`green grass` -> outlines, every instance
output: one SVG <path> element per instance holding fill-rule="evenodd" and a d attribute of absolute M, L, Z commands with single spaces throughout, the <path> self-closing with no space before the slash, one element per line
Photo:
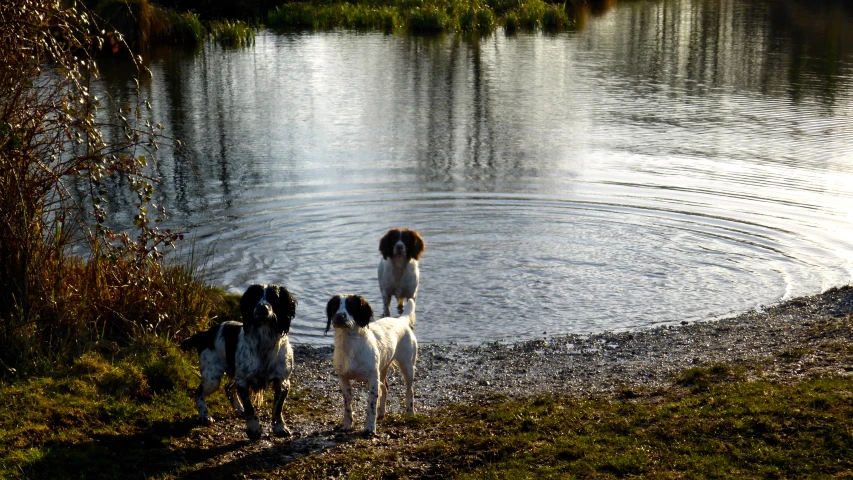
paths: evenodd
<path fill-rule="evenodd" d="M 356 5 L 348 3 L 341 3 L 325 5 L 315 5 L 307 3 L 289 3 L 278 7 L 270 11 L 267 18 L 268 26 L 275 28 L 286 28 L 308 30 L 326 30 L 336 28 L 341 28 L 357 30 L 377 30 L 390 32 L 397 26 L 398 22 L 397 10 L 389 6 L 377 6 Z"/>
<path fill-rule="evenodd" d="M 103 472 L 103 477 L 126 472 L 128 468 L 146 469 L 145 462 L 151 460 L 145 451 L 165 447 L 170 437 L 186 434 L 192 425 L 188 414 L 195 407 L 188 392 L 198 377 L 188 358 L 167 342 L 154 338 L 135 343 L 110 360 L 109 353 L 88 353 L 71 366 L 57 370 L 50 375 L 19 380 L 0 385 L 0 401 L 5 407 L 0 422 L 0 477 L 24 476 L 32 478 L 80 477 L 87 472 Z"/>
<path fill-rule="evenodd" d="M 453 407 L 435 417 L 425 417 L 409 428 L 432 430 L 435 434 L 398 448 L 386 449 L 365 459 L 357 452 L 345 452 L 327 457 L 322 465 L 308 458 L 288 466 L 283 474 L 323 476 L 343 469 L 351 478 L 417 475 L 465 478 L 606 478 L 632 476 L 656 478 L 809 478 L 853 475 L 853 404 L 850 393 L 853 383 L 850 379 L 828 378 L 787 385 L 739 379 L 721 382 L 708 381 L 703 390 L 679 390 L 627 400 L 604 399 L 580 401 L 562 397 L 544 396 L 522 401 L 494 398 L 480 404 Z M 418 459 L 427 469 L 414 472 L 398 459 Z M 704 379 L 719 378 L 721 365 L 703 372 Z M 685 377 L 694 378 L 699 371 L 693 368 Z"/>
<path fill-rule="evenodd" d="M 545 395 L 518 401 L 496 396 L 473 405 L 456 405 L 428 415 L 412 417 L 392 415 L 381 423 L 380 433 L 391 432 L 392 438 L 376 441 L 352 438 L 329 450 L 293 449 L 286 442 L 225 464 L 214 471 L 224 474 L 282 478 L 325 478 L 342 475 L 350 478 L 405 477 L 458 478 L 604 478 L 627 477 L 668 478 L 812 478 L 853 476 L 853 379 L 843 377 L 813 378 L 793 385 L 753 379 L 761 367 L 717 365 L 687 369 L 665 390 L 603 398 L 585 399 Z M 120 478 L 130 472 L 139 477 L 175 478 L 193 472 L 202 473 L 211 465 L 190 460 L 201 455 L 209 461 L 220 451 L 230 452 L 246 446 L 240 434 L 200 454 L 199 439 L 207 435 L 194 424 L 195 405 L 190 396 L 196 381 L 194 360 L 163 340 L 153 338 L 137 342 L 113 356 L 104 352 L 87 354 L 71 366 L 49 375 L 0 385 L 0 399 L 6 407 L 0 415 L 0 477 L 59 478 L 91 477 Z M 296 388 L 288 401 L 288 424 L 330 415 L 309 392 Z M 223 414 L 230 407 L 221 391 L 211 397 L 211 410 Z M 848 361 L 852 352 L 842 346 L 838 349 Z M 293 457 L 283 462 L 280 455 Z"/>
<path fill-rule="evenodd" d="M 246 47 L 254 44 L 255 34 L 255 29 L 251 26 L 244 22 L 239 20 L 223 20 L 211 22 L 209 26 L 211 34 L 216 41 L 223 45 L 239 47 Z"/>
<path fill-rule="evenodd" d="M 509 34 L 520 29 L 529 31 L 540 30 L 557 31 L 572 27 L 573 23 L 563 4 L 549 4 L 541 0 L 530 0 L 526 2 L 491 0 L 401 0 L 397 2 L 300 2 L 286 3 L 270 11 L 267 17 L 267 26 L 280 29 L 328 30 L 337 28 L 363 30 L 398 31 L 413 33 L 472 32 L 488 33 L 493 31 L 503 24 Z"/>

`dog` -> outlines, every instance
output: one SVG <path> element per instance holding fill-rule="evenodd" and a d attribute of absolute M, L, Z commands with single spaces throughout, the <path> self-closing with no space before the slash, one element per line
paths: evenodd
<path fill-rule="evenodd" d="M 388 391 L 387 379 L 389 367 L 394 363 L 398 365 L 406 384 L 405 404 L 408 415 L 414 415 L 414 376 L 417 357 L 417 341 L 413 331 L 415 320 L 415 300 L 408 299 L 403 315 L 399 318 L 387 317 L 373 322 L 373 309 L 363 297 L 356 295 L 335 295 L 328 301 L 326 311 L 328 319 L 326 332 L 333 327 L 335 336 L 333 360 L 335 372 L 338 376 L 344 400 L 344 419 L 340 430 L 351 431 L 353 421 L 351 380 L 367 381 L 368 387 L 368 403 L 364 433 L 367 437 L 374 435 L 376 430 L 376 420 L 384 417 Z"/>
<path fill-rule="evenodd" d="M 379 250 L 383 257 L 380 261 L 378 267 L 379 288 L 383 299 L 383 317 L 389 317 L 391 297 L 396 297 L 398 305 L 398 313 L 402 313 L 406 299 L 416 300 L 419 281 L 419 261 L 426 248 L 424 240 L 417 231 L 409 229 L 395 229 L 389 229 L 380 241 Z"/>
<path fill-rule="evenodd" d="M 204 399 L 218 389 L 223 374 L 227 373 L 233 382 L 226 387 L 226 392 L 236 413 L 246 417 L 248 438 L 253 439 L 261 438 L 261 428 L 252 397 L 260 402 L 265 387 L 271 383 L 274 390 L 273 418 L 273 434 L 288 437 L 291 433 L 284 423 L 282 413 L 283 403 L 289 392 L 290 384 L 289 378 L 293 369 L 294 360 L 288 334 L 295 312 L 297 302 L 284 286 L 255 284 L 247 288 L 240 301 L 240 311 L 243 322 L 228 321 L 192 336 L 180 344 L 183 351 L 196 350 L 199 355 L 201 382 L 196 393 L 199 420 L 205 425 L 213 422 Z"/>

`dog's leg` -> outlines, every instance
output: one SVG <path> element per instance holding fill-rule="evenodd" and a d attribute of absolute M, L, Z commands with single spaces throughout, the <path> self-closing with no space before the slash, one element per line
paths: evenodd
<path fill-rule="evenodd" d="M 386 409 L 386 403 L 388 395 L 388 380 L 387 382 L 388 372 L 389 368 L 386 367 L 382 372 L 380 378 L 379 389 L 379 393 L 377 413 L 377 419 L 381 419 L 385 417 Z"/>
<path fill-rule="evenodd" d="M 225 389 L 227 397 L 228 397 L 237 416 L 241 416 L 242 417 L 245 412 L 242 404 L 236 391 L 236 383 L 232 381 L 227 384 Z"/>
<path fill-rule="evenodd" d="M 389 293 L 383 291 L 383 313 L 382 318 L 386 318 L 391 316 L 390 311 L 390 307 L 392 295 Z"/>
<path fill-rule="evenodd" d="M 406 406 L 406 410 L 409 415 L 414 415 L 414 408 L 413 403 L 414 391 L 413 387 L 415 359 L 414 356 L 409 362 L 398 362 L 400 370 L 406 384 L 406 395 L 405 400 Z"/>
<path fill-rule="evenodd" d="M 203 424 L 208 425 L 215 423 L 213 419 L 209 414 L 208 408 L 205 401 L 206 397 L 218 389 L 221 381 L 221 375 L 203 375 L 199 386 L 196 391 L 196 397 L 198 412 L 199 421 Z"/>
<path fill-rule="evenodd" d="M 283 404 L 289 392 L 290 384 L 289 380 L 282 381 L 276 378 L 272 380 L 275 397 L 272 414 L 273 422 L 273 431 L 276 436 L 290 436 L 291 432 L 284 424 L 282 413 Z"/>
<path fill-rule="evenodd" d="M 236 389 L 244 408 L 247 425 L 247 434 L 250 439 L 258 439 L 261 435 L 261 430 L 259 420 L 251 398 L 252 395 L 244 379 L 236 379 Z"/>
<path fill-rule="evenodd" d="M 369 385 L 367 404 L 367 414 L 364 432 L 365 436 L 374 436 L 376 429 L 376 423 L 377 403 L 380 387 L 380 372 L 377 370 L 368 377 L 368 387 Z"/>
<path fill-rule="evenodd" d="M 343 424 L 339 429 L 343 431 L 348 431 L 352 429 L 353 417 L 352 403 L 353 395 L 352 387 L 349 380 L 339 377 L 341 389 L 344 400 L 344 419 Z"/>

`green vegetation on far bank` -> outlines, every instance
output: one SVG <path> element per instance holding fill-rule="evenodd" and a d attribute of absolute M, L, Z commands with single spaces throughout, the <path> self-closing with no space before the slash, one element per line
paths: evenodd
<path fill-rule="evenodd" d="M 390 2 L 344 2 L 336 1 L 298 2 L 286 3 L 270 11 L 267 18 L 267 25 L 273 28 L 288 29 L 317 29 L 322 30 L 340 28 L 361 30 L 402 31 L 413 33 L 469 32 L 491 33 L 497 26 L 503 26 L 509 34 L 518 30 L 536 31 L 540 29 L 548 31 L 559 31 L 574 25 L 574 7 L 569 3 L 554 4 L 539 0 L 520 1 L 511 0 L 405 0 Z"/>
<path fill-rule="evenodd" d="M 186 1 L 169 2 L 167 6 L 152 0 L 93 0 L 88 2 L 97 14 L 123 36 L 134 48 L 145 48 L 150 45 L 171 43 L 198 44 L 210 36 L 226 45 L 246 46 L 252 43 L 255 28 L 262 24 L 279 30 L 315 30 L 348 29 L 363 31 L 402 32 L 421 34 L 456 32 L 489 33 L 502 26 L 508 34 L 518 31 L 559 31 L 581 25 L 590 12 L 605 10 L 615 4 L 610 0 L 569 0 L 562 2 L 550 0 L 342 0 L 210 2 Z"/>
<path fill-rule="evenodd" d="M 125 478 L 129 471 L 136 477 L 176 478 L 191 474 L 261 478 L 325 478 L 342 475 L 351 478 L 439 477 L 444 478 L 608 478 L 634 476 L 661 478 L 805 478 L 849 476 L 853 471 L 853 378 L 837 375 L 785 384 L 761 379 L 761 365 L 691 367 L 673 379 L 671 387 L 658 391 L 626 390 L 616 397 L 585 399 L 547 395 L 517 400 L 496 396 L 475 405 L 458 405 L 412 418 L 394 414 L 383 422 L 383 432 L 392 435 L 377 441 L 344 435 L 330 445 L 331 425 L 340 418 L 334 408 L 316 409 L 317 399 L 296 384 L 285 408 L 289 424 L 321 423 L 329 427 L 316 432 L 301 432 L 295 440 L 253 450 L 244 458 L 219 458 L 249 446 L 238 426 L 231 435 L 220 426 L 198 427 L 191 392 L 196 380 L 194 356 L 179 352 L 175 345 L 156 339 L 140 340 L 116 355 L 105 352 L 89 353 L 70 366 L 45 375 L 0 384 L 0 399 L 7 407 L 0 412 L 0 473 L 3 478 Z M 211 397 L 211 409 L 220 418 L 229 414 L 230 406 L 221 390 Z M 848 363 L 853 357 L 851 347 L 838 344 L 836 353 Z M 208 448 L 201 447 L 206 438 L 217 438 Z M 269 401 L 261 413 L 268 416 Z"/>

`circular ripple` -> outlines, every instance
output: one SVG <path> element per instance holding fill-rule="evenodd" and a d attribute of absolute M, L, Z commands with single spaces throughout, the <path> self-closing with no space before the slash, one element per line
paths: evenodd
<path fill-rule="evenodd" d="M 238 293 L 250 282 L 284 283 L 300 301 L 292 335 L 297 342 L 322 342 L 325 303 L 333 293 L 356 293 L 365 296 L 377 311 L 382 307 L 376 276 L 379 238 L 390 225 L 417 228 L 427 240 L 427 251 L 421 262 L 418 337 L 423 341 L 477 342 L 497 338 L 528 338 L 549 334 L 628 329 L 675 321 L 707 319 L 775 302 L 802 286 L 848 278 L 841 262 L 832 266 L 835 255 L 819 242 L 791 231 L 732 219 L 666 209 L 519 195 L 422 193 L 401 204 L 390 195 L 361 202 L 333 194 L 314 200 L 274 198 L 241 206 L 237 225 L 220 224 L 199 226 L 198 244 L 216 248 L 207 270 L 210 276 Z"/>

